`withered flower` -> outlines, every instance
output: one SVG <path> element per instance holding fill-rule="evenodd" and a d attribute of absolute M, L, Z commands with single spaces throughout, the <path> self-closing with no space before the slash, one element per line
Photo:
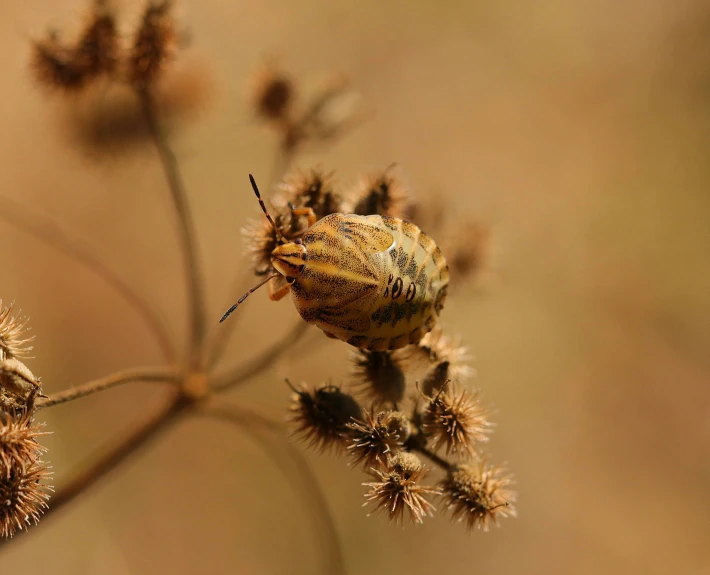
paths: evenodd
<path fill-rule="evenodd" d="M 512 478 L 504 473 L 501 469 L 489 466 L 485 462 L 481 462 L 476 465 L 460 465 L 452 467 L 440 485 L 449 510 L 451 510 L 453 519 L 466 522 L 469 529 L 477 528 L 487 532 L 499 517 L 514 517 L 516 513 L 514 506 L 515 494 L 507 488 L 513 484 Z"/>
<path fill-rule="evenodd" d="M 279 186 L 280 198 L 298 208 L 312 208 L 318 220 L 328 215 L 343 212 L 343 199 L 333 190 L 332 174 L 327 174 L 318 169 L 313 169 L 306 171 L 296 171 L 288 176 Z M 294 232 L 300 232 L 297 228 Z"/>
<path fill-rule="evenodd" d="M 379 467 L 385 464 L 388 456 L 400 450 L 411 434 L 411 425 L 406 415 L 399 411 L 381 411 L 375 415 L 371 412 L 366 412 L 364 421 L 354 421 L 348 425 L 352 430 L 352 439 L 348 449 L 352 455 L 354 464 L 363 464 L 364 468 Z"/>
<path fill-rule="evenodd" d="M 119 61 L 119 42 L 114 14 L 105 0 L 95 0 L 93 7 L 84 30 L 77 44 L 75 57 L 89 78 L 104 73 L 113 73 Z"/>
<path fill-rule="evenodd" d="M 41 434 L 38 426 L 32 426 L 28 415 L 14 420 L 8 413 L 0 413 L 0 537 L 6 538 L 10 537 L 19 530 L 39 521 L 41 515 L 48 506 L 49 492 L 53 489 L 44 482 L 51 474 L 48 466 L 41 461 L 40 456 L 45 450 L 36 441 L 36 437 Z"/>
<path fill-rule="evenodd" d="M 383 215 L 401 218 L 406 217 L 410 201 L 410 197 L 399 180 L 392 173 L 392 165 L 381 173 L 370 175 L 364 178 L 353 193 L 354 206 L 351 212 L 362 215 Z"/>
<path fill-rule="evenodd" d="M 2 300 L 0 300 L 0 361 L 5 357 L 22 357 L 27 355 L 27 353 L 33 349 L 28 344 L 34 340 L 34 336 L 26 337 L 26 334 L 29 329 L 27 325 L 29 318 L 16 315 L 12 316 L 14 302 L 4 308 L 2 305 Z"/>
<path fill-rule="evenodd" d="M 486 260 L 489 254 L 490 242 L 490 230 L 474 220 L 459 224 L 454 231 L 452 240 L 444 243 L 442 249 L 446 249 L 447 261 L 452 278 L 452 285 L 466 280 L 475 280 L 486 266 Z"/>
<path fill-rule="evenodd" d="M 50 34 L 47 38 L 34 42 L 32 48 L 31 65 L 38 82 L 46 87 L 69 92 L 77 92 L 85 87 L 89 77 L 83 63 L 76 56 L 76 51 L 60 42 L 56 34 Z"/>
<path fill-rule="evenodd" d="M 394 352 L 388 351 L 379 351 L 357 350 L 350 355 L 354 364 L 353 373 L 358 385 L 358 390 L 364 395 L 372 399 L 377 403 L 383 403 L 395 404 L 403 399 L 406 387 L 406 380 L 402 366 Z"/>
<path fill-rule="evenodd" d="M 129 78 L 132 85 L 141 90 L 154 83 L 163 71 L 167 63 L 175 57 L 178 47 L 178 35 L 174 18 L 171 11 L 173 6 L 172 0 L 149 0 L 144 10 L 140 25 L 135 33 L 132 49 L 129 58 Z"/>
<path fill-rule="evenodd" d="M 402 524 L 406 509 L 413 523 L 422 523 L 424 517 L 433 513 L 435 507 L 426 499 L 426 495 L 435 495 L 440 493 L 438 489 L 434 487 L 420 484 L 427 470 L 418 457 L 412 453 L 402 452 L 390 458 L 387 469 L 383 471 L 375 469 L 371 470 L 378 480 L 363 484 L 371 489 L 365 496 L 367 502 L 375 502 L 377 510 L 381 510 L 387 514 L 390 520 Z"/>
<path fill-rule="evenodd" d="M 425 406 L 422 417 L 422 427 L 425 433 L 434 437 L 435 450 L 445 446 L 447 454 L 459 455 L 467 452 L 471 454 L 475 453 L 474 443 L 488 441 L 488 435 L 491 431 L 492 425 L 488 419 L 488 412 L 483 406 L 477 393 L 472 393 L 466 388 L 457 389 L 455 385 L 449 383 L 444 389 L 431 398 Z"/>
<path fill-rule="evenodd" d="M 261 65 L 250 81 L 248 98 L 256 114 L 266 120 L 284 123 L 289 123 L 293 112 L 293 106 L 295 99 L 295 85 L 290 77 L 277 67 L 274 61 L 270 60 Z"/>
<path fill-rule="evenodd" d="M 337 444 L 344 447 L 352 432 L 348 424 L 362 418 L 362 409 L 354 398 L 333 385 L 324 385 L 312 390 L 293 388 L 294 393 L 289 409 L 291 413 L 290 420 L 294 428 L 294 434 L 298 436 L 317 451 L 324 451 Z"/>

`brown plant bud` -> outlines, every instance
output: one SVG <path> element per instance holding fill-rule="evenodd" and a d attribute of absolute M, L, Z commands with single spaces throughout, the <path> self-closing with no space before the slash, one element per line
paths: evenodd
<path fill-rule="evenodd" d="M 474 374 L 474 370 L 466 363 L 471 359 L 466 347 L 460 345 L 458 339 L 453 339 L 443 334 L 442 328 L 438 326 L 424 336 L 416 346 L 410 346 L 398 352 L 397 356 L 402 362 L 406 362 L 414 367 L 424 363 L 428 368 L 421 385 L 422 390 L 425 395 L 432 395 L 448 380 L 458 383 Z"/>
<path fill-rule="evenodd" d="M 485 268 L 490 246 L 490 230 L 474 220 L 459 224 L 452 234 L 453 239 L 448 242 L 443 242 L 443 248 L 447 256 L 447 261 L 452 278 L 452 283 L 457 284 L 466 280 L 476 280 Z"/>
<path fill-rule="evenodd" d="M 115 69 L 119 60 L 119 43 L 114 13 L 110 10 L 107 2 L 103 0 L 95 0 L 93 8 L 84 30 L 78 42 L 75 52 L 75 57 L 88 77 L 96 76 L 105 73 L 111 74 Z"/>
<path fill-rule="evenodd" d="M 324 385 L 313 390 L 295 389 L 290 407 L 291 415 L 290 419 L 294 429 L 294 434 L 308 443 L 310 447 L 318 451 L 324 451 L 335 445 L 344 447 L 351 435 L 352 431 L 349 425 L 352 421 L 362 419 L 362 409 L 354 398 L 332 385 Z"/>
<path fill-rule="evenodd" d="M 295 99 L 295 87 L 293 81 L 272 61 L 267 61 L 259 68 L 250 82 L 248 98 L 256 114 L 266 120 L 281 122 L 285 124 L 289 122 L 293 112 L 293 106 Z"/>
<path fill-rule="evenodd" d="M 513 504 L 515 500 L 515 494 L 508 489 L 513 483 L 512 477 L 504 473 L 501 469 L 489 466 L 483 461 L 473 465 L 458 465 L 452 467 L 440 485 L 449 510 L 451 510 L 453 519 L 466 522 L 469 529 L 477 528 L 487 532 L 491 525 L 496 523 L 499 517 L 515 517 L 516 511 Z"/>
<path fill-rule="evenodd" d="M 371 398 L 376 402 L 382 403 L 395 404 L 403 399 L 406 386 L 405 375 L 395 353 L 388 351 L 379 351 L 357 350 L 352 355 L 354 366 L 353 373 L 358 383 L 359 391 Z"/>
<path fill-rule="evenodd" d="M 38 426 L 32 426 L 28 415 L 14 420 L 8 413 L 0 413 L 0 537 L 6 538 L 10 537 L 19 530 L 39 521 L 41 515 L 47 507 L 48 493 L 52 488 L 44 483 L 51 474 L 48 467 L 39 459 L 44 450 L 35 440 L 41 433 Z"/>
<path fill-rule="evenodd" d="M 174 59 L 178 46 L 178 35 L 172 12 L 173 0 L 149 0 L 144 10 L 140 25 L 135 33 L 132 49 L 129 58 L 129 80 L 134 87 L 140 90 L 144 89 L 155 82 L 163 71 L 167 63 Z"/>
<path fill-rule="evenodd" d="M 274 249 L 281 244 L 278 234 L 272 225 L 264 217 L 252 221 L 241 230 L 246 242 L 246 251 L 252 263 L 252 267 L 257 275 L 264 275 L 272 270 L 271 255 Z M 290 210 L 272 206 L 269 210 L 276 225 L 284 236 L 288 237 L 286 230 L 290 228 Z"/>
<path fill-rule="evenodd" d="M 62 90 L 69 92 L 78 92 L 86 86 L 90 76 L 81 58 L 77 58 L 77 53 L 75 49 L 61 43 L 55 33 L 50 33 L 46 39 L 32 43 L 31 65 L 38 82 L 48 88 Z"/>
<path fill-rule="evenodd" d="M 410 198 L 401 183 L 392 173 L 392 165 L 382 172 L 366 177 L 358 186 L 353 195 L 354 206 L 351 212 L 362 215 L 383 215 L 403 218 L 407 215 Z"/>
<path fill-rule="evenodd" d="M 362 484 L 370 488 L 369 492 L 365 496 L 367 502 L 375 502 L 377 510 L 385 512 L 391 521 L 402 524 L 406 509 L 413 523 L 422 523 L 424 517 L 431 514 L 435 507 L 426 499 L 426 495 L 435 495 L 440 493 L 437 488 L 420 484 L 427 470 L 417 456 L 406 452 L 401 452 L 389 459 L 387 468 L 384 472 L 373 468 L 372 473 L 379 480 Z"/>
<path fill-rule="evenodd" d="M 26 356 L 28 352 L 33 349 L 29 344 L 34 340 L 34 336 L 26 337 L 28 318 L 22 318 L 18 315 L 12 316 L 14 302 L 6 307 L 2 307 L 2 300 L 0 300 L 0 361 L 4 358 L 21 357 Z"/>
<path fill-rule="evenodd" d="M 453 384 L 448 384 L 444 389 L 431 398 L 425 406 L 422 415 L 422 428 L 425 433 L 433 437 L 435 450 L 445 446 L 447 454 L 461 455 L 466 452 L 471 454 L 475 453 L 474 443 L 488 441 L 488 435 L 492 429 L 492 425 L 488 419 L 488 412 L 483 406 L 477 393 L 472 393 L 465 388 L 458 390 Z"/>
<path fill-rule="evenodd" d="M 343 212 L 343 200 L 333 189 L 332 174 L 326 174 L 316 168 L 306 171 L 298 171 L 288 176 L 280 186 L 280 197 L 287 203 L 299 208 L 313 208 L 317 220 L 334 213 Z M 292 232 L 300 232 L 300 229 L 296 229 Z"/>
<path fill-rule="evenodd" d="M 387 457 L 391 454 L 400 450 L 411 434 L 411 424 L 405 414 L 399 411 L 381 411 L 375 416 L 371 412 L 365 413 L 365 421 L 355 421 L 349 424 L 352 431 L 351 443 L 348 447 L 355 464 L 363 464 L 365 468 L 380 467 L 387 463 Z"/>

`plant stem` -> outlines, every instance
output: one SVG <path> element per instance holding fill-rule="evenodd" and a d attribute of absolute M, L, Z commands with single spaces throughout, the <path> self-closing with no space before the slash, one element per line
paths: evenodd
<path fill-rule="evenodd" d="M 444 470 L 448 471 L 452 468 L 452 464 L 436 454 L 425 447 L 416 445 L 411 445 L 410 448 L 412 450 L 420 453 Z"/>
<path fill-rule="evenodd" d="M 46 398 L 39 398 L 35 405 L 37 409 L 42 409 L 71 401 L 120 385 L 133 382 L 146 381 L 179 383 L 182 377 L 178 372 L 164 368 L 137 368 L 117 372 L 53 394 Z"/>
<path fill-rule="evenodd" d="M 299 321 L 289 333 L 283 338 L 265 350 L 257 357 L 240 366 L 236 367 L 214 377 L 212 381 L 211 388 L 215 393 L 223 392 L 233 388 L 255 376 L 269 367 L 287 350 L 295 345 L 306 331 L 309 325 L 305 322 Z"/>
<path fill-rule="evenodd" d="M 272 458 L 285 477 L 304 499 L 305 507 L 312 519 L 320 540 L 318 547 L 324 558 L 324 573 L 331 575 L 345 574 L 345 569 L 340 540 L 334 520 L 316 478 L 304 458 L 298 450 L 283 440 L 284 430 L 280 424 L 252 411 L 233 405 L 215 404 L 199 406 L 197 413 L 218 418 L 237 425 L 256 440 Z M 260 431 L 264 431 L 277 438 L 285 453 L 285 457 L 277 452 L 272 444 Z"/>
<path fill-rule="evenodd" d="M 164 325 L 156 315 L 146 300 L 113 271 L 102 263 L 86 246 L 86 242 L 74 237 L 52 218 L 37 213 L 9 198 L 3 197 L 0 218 L 83 264 L 118 292 L 146 323 L 155 336 L 163 355 L 168 362 L 174 363 L 176 358 L 172 341 Z"/>
<path fill-rule="evenodd" d="M 154 100 L 148 89 L 138 91 L 146 122 L 152 139 L 158 153 L 177 215 L 181 249 L 183 257 L 187 285 L 190 322 L 187 360 L 189 369 L 198 370 L 202 361 L 202 349 L 205 333 L 205 298 L 192 218 L 183 181 L 176 158 L 161 129 Z"/>

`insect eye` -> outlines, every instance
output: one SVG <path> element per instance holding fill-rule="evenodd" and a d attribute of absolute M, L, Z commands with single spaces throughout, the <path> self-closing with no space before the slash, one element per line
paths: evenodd
<path fill-rule="evenodd" d="M 302 244 L 302 239 L 300 238 L 296 238 L 294 241 L 295 244 L 300 245 Z"/>

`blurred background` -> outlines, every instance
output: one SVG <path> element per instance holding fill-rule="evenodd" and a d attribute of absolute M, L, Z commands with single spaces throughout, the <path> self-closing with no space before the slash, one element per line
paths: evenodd
<path fill-rule="evenodd" d="M 710 161 L 710 5 L 702 0 L 486 2 L 256 2 L 183 0 L 176 9 L 190 42 L 176 64 L 191 112 L 176 119 L 170 137 L 184 173 L 197 225 L 214 322 L 233 298 L 234 277 L 245 265 L 240 228 L 259 213 L 245 175 L 268 179 L 275 161 L 276 136 L 254 119 L 245 97 L 249 77 L 265 56 L 276 56 L 306 90 L 331 74 L 347 76 L 368 112 L 366 121 L 330 145 L 297 156 L 296 165 L 334 170 L 343 187 L 394 162 L 416 197 L 439 196 L 450 213 L 472 216 L 491 227 L 493 249 L 485 282 L 457 287 L 442 316 L 447 333 L 459 333 L 475 355 L 476 381 L 496 413 L 491 452 L 495 463 L 507 463 L 517 478 L 518 516 L 489 533 L 470 533 L 441 514 L 419 526 L 395 527 L 361 509 L 364 476 L 336 458 L 306 453 L 336 518 L 349 574 L 461 572 L 506 573 L 710 573 Z M 3 572 L 68 574 L 315 573 L 319 551 L 303 503 L 268 457 L 243 432 L 212 421 L 192 420 L 179 425 L 68 507 L 2 550 Z M 148 297 L 175 333 L 184 333 L 184 291 L 169 196 L 154 151 L 138 141 L 103 149 L 76 138 L 80 111 L 111 105 L 111 85 L 89 96 L 63 98 L 38 88 L 28 67 L 29 43 L 51 27 L 75 33 L 88 5 L 80 0 L 0 0 L 0 55 L 4 77 L 0 101 L 0 194 L 57 218 Z M 0 220 L 0 296 L 29 314 L 36 339 L 30 367 L 50 392 L 120 369 L 159 361 L 159 350 L 134 312 L 91 272 L 35 239 Z M 58 486 L 115 434 L 128 429 L 157 399 L 158 388 L 125 387 L 47 411 L 49 456 Z M 282 419 L 290 396 L 282 378 L 315 383 L 348 379 L 347 346 L 310 334 L 304 352 L 287 355 L 261 377 L 231 395 L 231 400 Z M 260 292 L 245 307 L 224 365 L 239 363 L 282 336 L 299 318 L 290 302 L 272 303 Z M 128 0 L 116 4 L 127 35 L 143 5 Z"/>

